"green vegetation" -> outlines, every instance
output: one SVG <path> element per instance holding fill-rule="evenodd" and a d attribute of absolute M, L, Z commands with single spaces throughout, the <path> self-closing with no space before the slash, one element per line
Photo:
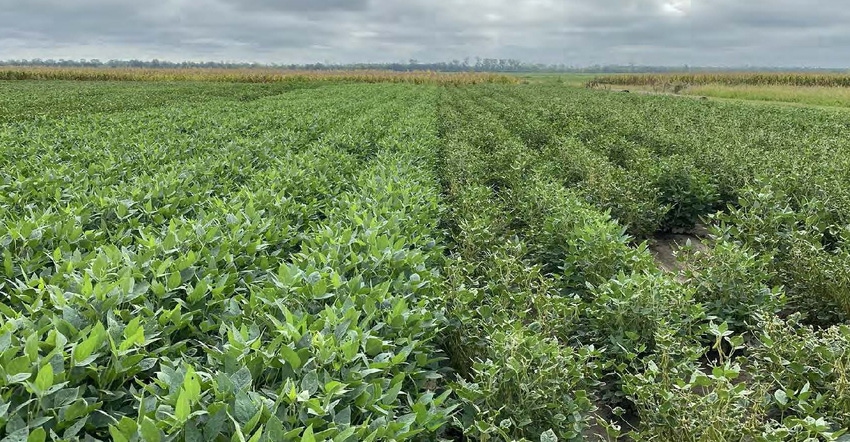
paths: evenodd
<path fill-rule="evenodd" d="M 249 101 L 268 96 L 278 95 L 290 90 L 317 87 L 317 84 L 304 82 L 253 84 L 246 85 L 227 83 L 179 82 L 130 83 L 114 82 L 71 82 L 65 81 L 43 82 L 0 81 L 0 123 L 16 120 L 74 115 L 140 110 L 179 104 L 202 103 L 219 100 Z"/>
<path fill-rule="evenodd" d="M 0 210 L 3 265 L 1 421 L 8 437 L 46 431 L 51 439 L 70 439 L 87 434 L 103 440 L 156 440 L 171 434 L 187 439 L 320 440 L 401 439 L 444 426 L 450 412 L 436 339 L 445 325 L 439 300 L 441 249 L 437 180 L 429 166 L 437 150 L 434 126 L 435 89 L 359 85 L 305 90 L 245 103 L 225 100 L 138 111 L 7 124 L 4 128 Z"/>
<path fill-rule="evenodd" d="M 570 440 L 779 441 L 838 440 L 850 427 L 850 126 L 843 112 L 615 93 L 576 88 L 548 79 L 521 85 L 344 84 L 331 82 L 227 83 L 8 82 L 0 98 L 0 440 L 80 440 L 151 441 Z M 711 233 L 681 251 L 682 269 L 673 274 L 660 270 L 645 242 L 660 233 L 690 231 L 703 223 Z"/>
<path fill-rule="evenodd" d="M 842 114 L 700 102 L 660 96 L 639 96 L 545 86 L 456 88 L 444 94 L 441 120 L 452 237 L 456 243 L 448 313 L 464 326 L 448 350 L 453 360 L 469 360 L 474 368 L 455 389 L 462 398 L 476 397 L 476 419 L 467 433 L 480 437 L 541 439 L 550 430 L 561 439 L 572 439 L 593 429 L 594 416 L 620 415 L 637 426 L 628 436 L 636 440 L 799 440 L 837 437 L 850 422 L 841 391 L 847 391 L 850 328 L 846 327 L 848 258 L 846 252 L 848 201 L 846 123 Z M 689 228 L 720 210 L 704 252 L 690 252 L 686 274 L 672 275 L 659 272 L 645 246 L 624 233 L 645 237 L 659 231 Z M 808 350 L 825 356 L 817 364 L 804 355 Z M 610 437 L 630 428 L 607 427 Z M 791 329 L 798 339 L 785 337 Z"/>

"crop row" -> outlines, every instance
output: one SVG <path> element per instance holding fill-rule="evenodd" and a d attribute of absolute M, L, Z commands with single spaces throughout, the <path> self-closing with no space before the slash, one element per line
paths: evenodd
<path fill-rule="evenodd" d="M 843 252 L 850 212 L 850 183 L 847 135 L 850 129 L 843 114 L 820 111 L 701 102 L 664 97 L 641 97 L 593 91 L 572 90 L 565 93 L 551 87 L 507 88 L 475 87 L 475 100 L 491 111 L 515 138 L 547 159 L 537 167 L 549 167 L 546 173 L 601 210 L 608 211 L 633 235 L 645 239 L 660 231 L 687 230 L 719 211 L 749 205 L 770 204 L 778 217 L 783 211 L 786 218 L 748 226 L 747 243 L 760 252 L 780 252 L 775 263 L 776 275 L 773 284 L 786 286 L 794 296 L 795 309 L 809 315 L 812 322 L 834 324 L 850 312 L 849 281 L 842 277 L 850 265 Z M 795 233 L 798 239 L 777 245 L 757 236 L 769 228 L 780 229 L 774 234 L 783 238 Z M 521 173 L 505 165 L 503 175 Z M 753 196 L 773 199 L 767 202 L 753 201 Z M 726 222 L 743 226 L 744 220 Z"/>
<path fill-rule="evenodd" d="M 444 323 L 436 290 L 440 285 L 439 186 L 429 162 L 435 151 L 433 117 L 435 90 L 361 85 L 317 89 L 243 103 L 220 102 L 4 125 L 0 137 L 4 150 L 0 183 L 0 243 L 3 274 L 0 278 L 0 427 L 10 440 L 76 440 L 83 437 L 118 440 L 400 440 L 443 427 L 449 413 L 436 339 Z"/>
<path fill-rule="evenodd" d="M 822 303 L 840 293 L 840 282 L 820 291 L 813 286 L 777 287 L 775 281 L 794 279 L 794 273 L 773 257 L 787 251 L 745 236 L 763 216 L 759 203 L 747 204 L 748 198 L 767 199 L 757 191 L 729 186 L 736 198 L 704 252 L 690 252 L 688 269 L 679 276 L 659 272 L 644 244 L 635 245 L 619 222 L 607 215 L 660 210 L 661 220 L 676 206 L 653 201 L 661 173 L 651 174 L 659 161 L 667 172 L 704 173 L 702 167 L 689 167 L 684 145 L 677 155 L 664 156 L 652 138 L 675 132 L 676 126 L 648 126 L 648 121 L 691 117 L 705 108 L 677 109 L 673 101 L 603 95 L 597 92 L 483 87 L 446 91 L 441 108 L 442 173 L 448 201 L 453 260 L 446 273 L 453 288 L 448 293 L 448 316 L 461 324 L 447 352 L 454 361 L 473 361 L 455 389 L 460 397 L 473 398 L 477 413 L 466 422 L 467 433 L 481 439 L 541 439 L 553 434 L 565 439 L 626 433 L 634 440 L 803 440 L 809 437 L 836 438 L 850 425 L 848 404 L 842 397 L 848 387 L 846 369 L 850 356 L 850 330 L 839 317 L 825 322 L 833 325 L 820 332 L 801 323 L 797 315 L 782 320 L 777 314 L 804 307 L 787 301 L 791 296 L 819 298 L 821 305 L 806 313 L 831 311 Z M 813 238 L 811 229 L 789 238 L 783 228 L 763 229 L 764 236 L 784 245 Z M 849 261 L 809 242 L 812 254 L 843 266 Z M 764 210 L 783 218 L 785 228 L 800 219 L 773 206 Z M 734 125 L 724 123 L 726 143 L 735 139 Z M 610 122 L 629 117 L 632 122 L 621 129 Z M 630 107 L 650 106 L 655 113 L 634 112 Z M 675 196 L 687 196 L 688 188 L 672 188 Z M 637 125 L 643 139 L 628 139 Z M 744 109 L 752 120 L 760 117 L 755 109 Z M 600 197 L 600 190 L 614 193 Z"/>
<path fill-rule="evenodd" d="M 179 104 L 206 103 L 213 101 L 237 101 L 246 102 L 268 96 L 278 95 L 294 89 L 318 87 L 321 83 L 253 83 L 249 84 L 188 82 L 157 82 L 151 83 L 129 82 L 43 82 L 5 81 L 0 84 L 2 91 L 0 95 L 0 123 L 41 118 L 48 118 L 66 115 L 78 115 L 149 109 Z"/>

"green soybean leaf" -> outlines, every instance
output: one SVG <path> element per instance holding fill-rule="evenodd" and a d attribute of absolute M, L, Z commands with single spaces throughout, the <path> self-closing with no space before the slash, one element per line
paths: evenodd
<path fill-rule="evenodd" d="M 54 373 L 52 365 L 48 363 L 43 366 L 38 372 L 35 381 L 35 385 L 40 392 L 44 392 L 53 386 L 54 377 Z"/>
<path fill-rule="evenodd" d="M 333 441 L 336 442 L 343 442 L 347 440 L 354 435 L 356 431 L 355 427 L 348 427 L 348 428 L 340 433 L 336 436 L 334 437 Z"/>
<path fill-rule="evenodd" d="M 550 429 L 541 434 L 540 438 L 540 442 L 558 442 L 558 438 L 554 431 Z"/>
<path fill-rule="evenodd" d="M 181 390 L 178 396 L 177 401 L 175 408 L 175 416 L 178 421 L 182 423 L 186 421 L 191 413 L 191 406 L 190 401 L 185 389 L 181 389 Z"/>
<path fill-rule="evenodd" d="M 312 425 L 310 425 L 304 432 L 301 438 L 301 442 L 316 442 L 315 439 Z"/>
<path fill-rule="evenodd" d="M 263 440 L 271 442 L 276 441 L 284 440 L 285 431 L 282 423 L 278 417 L 273 414 L 268 420 L 266 424 L 265 434 L 263 436 Z"/>
<path fill-rule="evenodd" d="M 279 350 L 285 361 L 295 370 L 297 370 L 301 367 L 302 363 L 301 359 L 295 351 L 286 345 L 282 345 Z"/>
<path fill-rule="evenodd" d="M 246 391 L 251 388 L 252 382 L 252 376 L 250 370 L 246 367 L 242 367 L 235 373 L 230 378 L 233 383 L 235 387 L 238 391 Z"/>
<path fill-rule="evenodd" d="M 98 322 L 91 330 L 88 337 L 74 348 L 73 355 L 75 363 L 79 366 L 88 360 L 92 355 L 106 340 L 106 332 L 102 323 Z"/>
<path fill-rule="evenodd" d="M 14 270 L 11 251 L 9 249 L 5 249 L 3 253 L 4 259 L 4 272 L 6 277 L 10 279 L 14 277 Z"/>
<path fill-rule="evenodd" d="M 27 442 L 45 442 L 47 435 L 46 430 L 42 427 L 38 427 L 31 432 L 27 438 Z"/>
<path fill-rule="evenodd" d="M 784 390 L 778 389 L 774 394 L 774 396 L 776 400 L 780 405 L 784 406 L 788 403 L 787 396 Z"/>
<path fill-rule="evenodd" d="M 261 439 L 263 435 L 263 428 L 261 425 L 258 429 L 248 441 L 249 442 L 259 442 Z"/>
<path fill-rule="evenodd" d="M 108 429 L 111 437 L 112 437 L 113 442 L 129 442 L 129 438 L 121 432 L 119 428 L 113 425 L 109 425 Z"/>
<path fill-rule="evenodd" d="M 161 433 L 155 422 L 146 416 L 141 419 L 140 425 L 140 434 L 143 442 L 161 442 Z"/>
<path fill-rule="evenodd" d="M 1 442 L 27 442 L 29 434 L 29 427 L 25 427 L 8 434 Z"/>

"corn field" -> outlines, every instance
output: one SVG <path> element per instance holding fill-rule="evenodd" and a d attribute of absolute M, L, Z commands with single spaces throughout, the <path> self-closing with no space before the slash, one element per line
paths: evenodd
<path fill-rule="evenodd" d="M 446 73 L 427 71 L 397 72 L 364 70 L 352 71 L 309 71 L 262 69 L 165 69 L 121 68 L 72 68 L 28 67 L 26 68 L 0 68 L 0 80 L 62 80 L 85 81 L 200 81 L 254 83 L 337 81 L 371 83 L 391 83 L 465 85 L 487 83 L 508 84 L 519 83 L 517 79 L 509 76 L 489 73 Z"/>
<path fill-rule="evenodd" d="M 693 86 L 697 85 L 716 84 L 731 86 L 786 86 L 809 87 L 850 87 L 850 74 L 783 73 L 681 73 L 679 74 L 633 74 L 600 76 L 588 82 L 588 87 L 593 87 L 605 85 L 630 86 L 642 86 L 662 88 L 666 85 L 679 84 Z"/>

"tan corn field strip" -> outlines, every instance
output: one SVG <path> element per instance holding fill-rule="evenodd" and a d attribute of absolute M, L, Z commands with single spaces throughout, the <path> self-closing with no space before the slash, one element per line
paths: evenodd
<path fill-rule="evenodd" d="M 736 86 L 741 85 L 765 86 L 770 85 L 845 87 L 850 87 L 850 74 L 836 73 L 678 73 L 674 74 L 632 74 L 600 76 L 590 81 L 587 86 L 612 85 L 633 86 L 649 86 L 656 87 L 674 84 L 697 85 L 716 84 Z"/>
<path fill-rule="evenodd" d="M 71 80 L 94 81 L 205 81 L 261 83 L 311 81 L 347 81 L 373 83 L 450 84 L 462 85 L 486 83 L 511 84 L 520 82 L 515 77 L 489 73 L 446 73 L 427 71 L 399 72 L 372 70 L 334 71 L 312 71 L 261 69 L 159 69 L 137 68 L 63 68 L 16 67 L 0 69 L 0 80 Z"/>

